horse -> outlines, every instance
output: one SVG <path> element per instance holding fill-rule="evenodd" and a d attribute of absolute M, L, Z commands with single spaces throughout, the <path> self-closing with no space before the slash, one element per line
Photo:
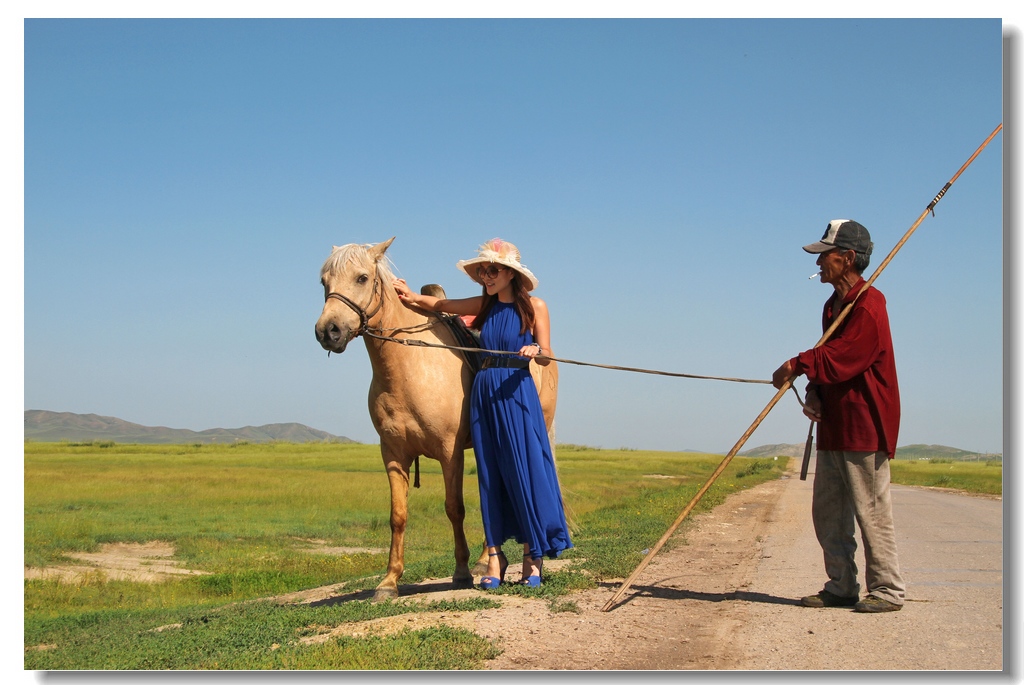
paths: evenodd
<path fill-rule="evenodd" d="M 391 506 L 390 516 L 391 540 L 387 572 L 375 590 L 375 601 L 398 597 L 398 582 L 404 572 L 404 538 L 407 522 L 410 466 L 422 455 L 440 462 L 445 488 L 445 511 L 453 529 L 456 563 L 452 581 L 456 588 L 473 587 L 473 574 L 468 566 L 470 552 L 464 531 L 465 510 L 463 492 L 464 449 L 471 448 L 469 398 L 473 375 L 465 353 L 395 341 L 420 341 L 428 345 L 462 346 L 440 316 L 403 305 L 392 286 L 394 276 L 385 253 L 395 238 L 376 244 L 335 246 L 320 270 L 326 303 L 315 326 L 316 341 L 329 352 L 343 353 L 351 341 L 362 335 L 373 372 L 368 395 L 369 416 L 380 438 L 380 451 L 390 486 Z M 539 393 L 549 438 L 554 445 L 554 416 L 557 399 L 558 373 L 556 361 L 543 366 L 531 361 L 530 369 Z M 485 546 L 474 568 L 485 567 L 487 558 Z"/>

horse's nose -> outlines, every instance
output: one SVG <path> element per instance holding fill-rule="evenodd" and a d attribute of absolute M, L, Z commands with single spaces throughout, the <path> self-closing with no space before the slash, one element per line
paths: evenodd
<path fill-rule="evenodd" d="M 348 337 L 347 332 L 333 322 L 317 322 L 313 329 L 316 336 L 316 341 L 324 347 L 330 349 L 342 349 Z"/>
<path fill-rule="evenodd" d="M 318 342 L 322 344 L 337 344 L 342 337 L 341 329 L 333 322 L 323 326 L 315 325 L 315 336 Z"/>

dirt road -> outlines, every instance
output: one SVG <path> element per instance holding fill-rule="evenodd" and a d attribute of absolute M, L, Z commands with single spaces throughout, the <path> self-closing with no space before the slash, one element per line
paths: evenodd
<path fill-rule="evenodd" d="M 504 651 L 487 668 L 513 670 L 959 670 L 1001 670 L 1003 661 L 1001 500 L 928 489 L 894 486 L 893 498 L 901 565 L 909 589 L 903 611 L 880 615 L 859 614 L 847 609 L 809 609 L 799 605 L 799 597 L 819 591 L 824 581 L 821 554 L 814 537 L 809 515 L 812 475 L 804 482 L 792 471 L 784 478 L 734 495 L 711 513 L 695 518 L 681 530 L 688 543 L 658 554 L 619 605 L 607 613 L 600 610 L 618 587 L 618 581 L 571 597 L 581 611 L 552 613 L 547 602 L 504 596 L 502 608 L 463 614 L 397 617 L 412 628 L 428 623 L 460 624 L 496 641 Z M 403 587 L 401 592 L 429 600 L 472 595 L 476 590 L 451 591 L 447 582 L 439 581 Z"/>

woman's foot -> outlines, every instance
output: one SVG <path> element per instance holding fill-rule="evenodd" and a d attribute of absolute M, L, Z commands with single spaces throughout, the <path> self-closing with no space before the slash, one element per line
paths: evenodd
<path fill-rule="evenodd" d="M 539 587 L 542 582 L 542 570 L 543 558 L 524 554 L 522 578 L 518 584 L 529 587 Z"/>
<path fill-rule="evenodd" d="M 503 582 L 508 563 L 503 552 L 488 552 L 488 575 L 482 576 L 479 585 L 483 589 L 488 590 L 498 588 Z"/>

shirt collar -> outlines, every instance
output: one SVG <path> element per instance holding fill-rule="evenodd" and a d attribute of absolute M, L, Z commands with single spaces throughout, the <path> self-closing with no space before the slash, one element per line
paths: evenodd
<path fill-rule="evenodd" d="M 857 281 L 851 288 L 843 299 L 842 304 L 844 306 L 855 298 L 866 283 L 866 281 L 863 277 L 859 277 Z M 837 298 L 837 294 L 834 290 L 827 303 L 828 306 L 834 306 Z"/>
<path fill-rule="evenodd" d="M 865 278 L 860 277 L 847 293 L 843 300 L 844 305 L 855 298 L 866 283 Z"/>

